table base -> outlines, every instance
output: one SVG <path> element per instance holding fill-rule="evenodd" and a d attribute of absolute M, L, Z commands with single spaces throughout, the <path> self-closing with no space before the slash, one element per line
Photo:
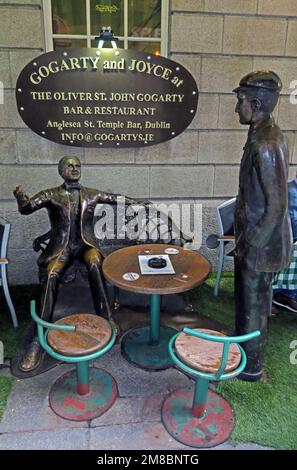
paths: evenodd
<path fill-rule="evenodd" d="M 168 354 L 168 344 L 171 337 L 177 333 L 177 330 L 169 327 L 163 326 L 160 327 L 160 338 L 158 344 L 152 344 L 150 341 L 150 335 L 151 331 L 149 326 L 140 328 L 136 328 L 129 331 L 123 336 L 121 344 L 122 353 L 127 360 L 139 367 L 148 370 L 161 370 L 169 368 L 173 366 L 173 363 Z"/>

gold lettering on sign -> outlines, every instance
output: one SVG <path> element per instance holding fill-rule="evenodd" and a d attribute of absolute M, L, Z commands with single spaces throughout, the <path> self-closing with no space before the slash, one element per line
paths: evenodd
<path fill-rule="evenodd" d="M 154 75 L 158 77 L 160 77 L 165 80 L 169 80 L 169 79 L 173 72 L 169 69 L 160 65 L 156 65 L 156 64 L 141 60 L 132 59 L 131 64 L 129 67 L 130 72 L 131 71 L 135 71 L 140 73 L 144 73 L 150 75 Z"/>
<path fill-rule="evenodd" d="M 101 133 L 95 133 L 93 136 L 94 141 L 99 142 L 153 142 L 155 138 L 154 134 L 144 133 L 146 134 L 139 134 L 131 133 L 123 134 Z M 61 139 L 63 142 L 72 141 L 72 142 L 77 141 L 83 141 L 87 138 L 83 133 L 61 133 Z"/>
<path fill-rule="evenodd" d="M 61 131 L 65 128 L 81 128 L 81 124 L 80 122 L 70 121 L 64 121 L 66 120 L 59 121 L 55 121 L 49 120 L 47 124 L 47 127 L 50 128 L 56 128 L 60 131 Z"/>
<path fill-rule="evenodd" d="M 70 114 L 81 115 L 86 114 L 85 109 L 84 111 L 83 107 L 79 106 L 72 107 L 64 106 L 63 109 L 64 114 Z"/>
<path fill-rule="evenodd" d="M 142 124 L 138 122 L 127 121 L 127 128 L 129 129 L 133 128 L 131 129 L 138 129 L 142 130 Z"/>
<path fill-rule="evenodd" d="M 184 95 L 174 94 L 162 94 L 160 95 L 156 93 L 151 94 L 149 93 L 119 93 L 111 92 L 109 99 L 111 101 L 121 101 L 121 102 L 125 101 L 154 102 L 168 102 L 173 103 L 177 102 L 179 103 L 183 102 Z"/>
<path fill-rule="evenodd" d="M 88 70 L 97 71 L 100 63 L 100 57 L 82 57 L 76 58 L 64 59 L 59 62 L 57 61 L 52 61 L 47 65 L 43 65 L 30 75 L 30 81 L 35 85 L 40 84 L 44 79 L 48 78 L 51 74 L 55 74 L 66 71 Z M 172 70 L 162 65 L 147 61 L 142 60 L 132 59 L 130 65 L 128 66 L 128 70 L 135 73 L 136 72 L 154 76 L 162 79 L 168 81 L 170 80 L 173 85 L 178 88 L 184 83 L 182 79 L 174 75 Z M 104 60 L 101 65 L 104 72 L 111 72 L 124 71 L 126 68 L 126 60 L 124 58 L 117 60 Z"/>
<path fill-rule="evenodd" d="M 52 100 L 52 93 L 50 92 L 33 92 L 31 91 L 30 93 L 32 97 L 33 100 L 44 101 L 48 100 L 48 101 Z"/>
<path fill-rule="evenodd" d="M 145 124 L 145 129 L 169 129 L 171 128 L 171 124 L 165 121 L 158 121 L 154 122 L 146 121 Z"/>
<path fill-rule="evenodd" d="M 54 74 L 65 71 L 74 70 L 87 70 L 90 66 L 93 70 L 97 70 L 100 57 L 82 57 L 78 58 L 63 59 L 60 63 L 58 61 L 54 61 L 50 62 L 47 66 L 44 65 L 39 67 L 37 71 L 32 73 L 30 76 L 30 81 L 36 85 L 42 82 L 43 79 L 49 77 L 50 74 Z"/>
<path fill-rule="evenodd" d="M 101 128 L 105 129 L 111 129 L 113 130 L 120 129 L 124 128 L 124 122 L 122 122 L 118 120 L 118 121 L 113 122 L 97 121 L 97 126 L 100 130 Z"/>
<path fill-rule="evenodd" d="M 143 116 L 141 115 L 148 116 L 146 115 L 154 116 L 155 114 L 156 108 L 148 107 L 137 109 L 133 107 L 119 107 L 108 106 L 104 107 L 94 107 L 94 114 L 97 115 L 126 115 Z"/>
<path fill-rule="evenodd" d="M 103 63 L 103 70 L 124 70 L 126 62 L 125 62 L 124 58 L 122 59 L 117 61 L 115 60 L 105 60 Z"/>

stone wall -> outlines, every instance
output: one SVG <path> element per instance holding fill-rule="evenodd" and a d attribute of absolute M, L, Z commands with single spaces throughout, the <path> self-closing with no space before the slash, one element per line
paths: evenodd
<path fill-rule="evenodd" d="M 170 44 L 170 58 L 184 64 L 191 72 L 197 81 L 200 93 L 198 112 L 189 130 L 185 132 L 184 139 L 198 140 L 198 146 L 195 154 L 196 162 L 184 165 L 185 174 L 205 174 L 207 169 L 207 191 L 202 187 L 198 189 L 204 193 L 197 194 L 197 188 L 191 193 L 198 199 L 208 198 L 202 201 L 205 206 L 203 226 L 203 239 L 216 228 L 214 206 L 222 199 L 227 199 L 236 195 L 240 160 L 248 129 L 238 123 L 238 117 L 234 111 L 236 99 L 232 91 L 237 85 L 241 77 L 252 70 L 270 69 L 279 74 L 283 82 L 282 94 L 274 114 L 276 121 L 284 131 L 289 144 L 290 156 L 290 178 L 295 177 L 297 166 L 297 106 L 290 103 L 290 82 L 297 79 L 296 57 L 297 53 L 297 0 L 172 0 L 171 7 Z M 176 166 L 172 169 L 171 177 L 180 171 Z M 202 246 L 202 251 L 208 256 L 213 255 Z"/>
<path fill-rule="evenodd" d="M 216 231 L 215 208 L 222 201 L 234 196 L 237 191 L 239 164 L 247 130 L 238 124 L 238 119 L 234 112 L 235 100 L 232 90 L 244 74 L 254 69 L 270 68 L 279 73 L 284 83 L 284 89 L 275 116 L 288 138 L 290 149 L 291 176 L 295 174 L 297 166 L 296 116 L 297 107 L 289 103 L 289 83 L 296 78 L 295 65 L 297 50 L 297 6 L 295 0 L 171 0 L 169 49 L 171 58 L 185 65 L 191 72 L 198 83 L 200 94 L 198 112 L 190 128 L 180 136 L 167 143 L 144 149 L 71 149 L 71 154 L 79 155 L 84 165 L 82 184 L 141 198 L 149 198 L 153 200 L 195 201 L 203 204 L 203 240 L 210 233 Z M 43 188 L 60 184 L 56 164 L 61 156 L 69 152 L 67 148 L 40 138 L 27 129 L 17 113 L 14 95 L 16 79 L 23 67 L 32 59 L 45 50 L 42 4 L 41 0 L 0 0 L 0 80 L 5 83 L 4 104 L 0 106 L 0 214 L 12 221 L 12 234 L 9 247 L 10 266 L 9 271 L 11 284 L 37 282 L 36 257 L 31 248 L 33 238 L 48 229 L 46 211 L 26 218 L 18 215 L 12 192 L 13 188 L 20 183 L 31 194 Z M 203 247 L 202 251 L 215 262 L 215 256 Z"/>

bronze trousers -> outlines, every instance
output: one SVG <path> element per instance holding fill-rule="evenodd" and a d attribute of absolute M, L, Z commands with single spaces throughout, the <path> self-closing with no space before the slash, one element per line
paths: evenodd
<path fill-rule="evenodd" d="M 103 258 L 99 251 L 87 245 L 81 245 L 76 248 L 67 248 L 62 252 L 58 258 L 50 263 L 47 268 L 47 278 L 42 282 L 41 303 L 41 318 L 47 321 L 51 322 L 59 284 L 66 270 L 70 266 L 74 259 L 78 259 L 83 262 L 87 268 L 89 281 L 95 310 L 98 315 L 105 316 L 109 319 L 111 318 L 111 311 L 109 302 L 101 269 Z M 103 301 L 107 315 L 102 313 L 102 299 Z"/>
<path fill-rule="evenodd" d="M 255 381 L 260 379 L 262 375 L 266 342 L 268 317 L 270 316 L 272 301 L 272 287 L 273 273 L 267 272 L 259 272 L 252 269 L 255 264 L 251 255 L 241 257 L 235 256 L 235 321 L 236 335 L 243 335 L 256 330 L 261 331 L 261 336 L 242 344 L 242 346 L 247 356 L 247 365 L 240 377 L 244 380 Z"/>

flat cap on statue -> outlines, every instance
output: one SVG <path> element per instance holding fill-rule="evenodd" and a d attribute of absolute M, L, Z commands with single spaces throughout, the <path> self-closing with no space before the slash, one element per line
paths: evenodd
<path fill-rule="evenodd" d="M 255 71 L 246 75 L 241 79 L 238 87 L 233 90 L 233 92 L 237 92 L 243 88 L 259 88 L 266 89 L 271 91 L 280 93 L 282 88 L 282 84 L 281 80 L 275 72 L 269 71 Z"/>

